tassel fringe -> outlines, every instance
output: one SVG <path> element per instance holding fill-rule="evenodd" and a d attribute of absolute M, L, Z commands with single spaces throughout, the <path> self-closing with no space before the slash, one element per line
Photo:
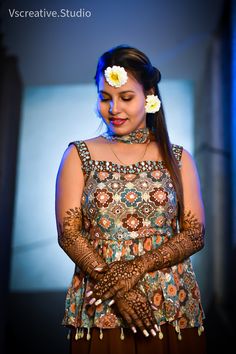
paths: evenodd
<path fill-rule="evenodd" d="M 120 339 L 123 340 L 125 339 L 123 327 L 121 327 Z"/>
<path fill-rule="evenodd" d="M 80 327 L 82 328 L 76 328 L 75 337 L 75 339 L 76 341 L 84 337 L 85 332 L 84 334 L 85 328 Z M 180 341 L 182 340 L 182 336 L 180 328 L 177 321 L 175 323 L 175 330 L 178 336 L 177 336 Z M 164 336 L 162 331 L 161 330 L 161 326 L 159 325 L 160 326 L 156 326 L 156 331 L 157 329 L 159 339 L 162 340 Z M 124 327 L 120 327 L 120 339 L 123 340 L 125 339 L 124 331 Z M 201 324 L 198 328 L 198 335 L 200 336 L 204 331 L 204 326 L 202 325 Z M 89 328 L 88 326 L 87 331 L 86 339 L 89 340 L 91 339 L 90 326 Z M 100 328 L 99 339 L 102 340 L 104 336 L 103 330 L 104 329 Z M 67 336 L 67 340 L 70 340 L 71 336 L 71 329 L 69 329 L 68 332 Z M 192 324 L 190 325 L 193 327 L 194 327 Z"/>

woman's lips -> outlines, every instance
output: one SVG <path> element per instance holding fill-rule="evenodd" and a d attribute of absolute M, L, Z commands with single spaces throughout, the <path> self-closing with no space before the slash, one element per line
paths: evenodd
<path fill-rule="evenodd" d="M 110 118 L 111 125 L 112 124 L 116 126 L 120 126 L 123 125 L 126 121 L 128 119 L 114 118 Z"/>

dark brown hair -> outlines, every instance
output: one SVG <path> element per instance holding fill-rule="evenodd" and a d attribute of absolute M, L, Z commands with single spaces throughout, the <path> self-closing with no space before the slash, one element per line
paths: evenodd
<path fill-rule="evenodd" d="M 108 66 L 118 65 L 123 67 L 142 85 L 145 95 L 152 89 L 154 89 L 154 94 L 158 96 L 161 100 L 158 84 L 161 79 L 161 75 L 158 69 L 153 66 L 148 58 L 144 53 L 137 49 L 126 45 L 121 45 L 113 48 L 103 54 L 100 58 L 98 62 L 95 78 L 96 85 L 98 86 L 100 76 Z M 180 226 L 182 226 L 184 208 L 183 201 L 183 190 L 181 176 L 177 161 L 173 153 L 167 128 L 165 116 L 162 103 L 159 111 L 153 114 L 147 113 L 147 125 L 154 135 L 159 146 L 162 157 L 172 178 L 177 197 L 178 205 L 178 217 L 180 222 Z"/>

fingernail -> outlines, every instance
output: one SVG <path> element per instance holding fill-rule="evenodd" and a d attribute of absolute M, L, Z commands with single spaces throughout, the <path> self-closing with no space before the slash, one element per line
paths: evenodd
<path fill-rule="evenodd" d="M 92 295 L 93 291 L 90 291 L 86 293 L 86 297 L 88 297 Z"/>
<path fill-rule="evenodd" d="M 102 271 L 104 269 L 101 267 L 97 267 L 93 269 L 96 271 Z"/>
<path fill-rule="evenodd" d="M 154 336 L 156 336 L 156 332 L 152 329 L 151 330 L 151 334 Z"/>
<path fill-rule="evenodd" d="M 96 301 L 96 298 L 92 298 L 89 302 L 90 306 L 91 305 Z"/>
<path fill-rule="evenodd" d="M 157 310 L 159 309 L 155 306 L 153 305 L 152 305 L 151 304 L 152 309 Z"/>
<path fill-rule="evenodd" d="M 147 337 L 149 336 L 149 334 L 147 330 L 143 330 L 143 334 Z"/>
<path fill-rule="evenodd" d="M 135 327 L 133 325 L 131 328 L 134 333 L 137 333 L 137 331 Z"/>
<path fill-rule="evenodd" d="M 96 301 L 95 304 L 96 306 L 102 303 L 102 300 L 100 299 Z"/>
<path fill-rule="evenodd" d="M 112 306 L 115 302 L 115 300 L 113 298 L 108 304 L 108 306 Z"/>
<path fill-rule="evenodd" d="M 156 323 L 154 326 L 157 332 L 159 331 L 158 325 Z"/>

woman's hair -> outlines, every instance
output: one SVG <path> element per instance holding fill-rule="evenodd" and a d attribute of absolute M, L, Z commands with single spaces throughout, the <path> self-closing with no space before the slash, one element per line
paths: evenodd
<path fill-rule="evenodd" d="M 109 66 L 115 65 L 124 67 L 142 86 L 145 94 L 152 89 L 154 89 L 154 94 L 158 96 L 161 100 L 158 84 L 161 79 L 161 75 L 158 69 L 153 66 L 148 58 L 144 53 L 137 49 L 126 45 L 121 45 L 113 48 L 103 54 L 99 59 L 95 76 L 95 81 L 98 88 L 99 81 L 101 74 L 104 74 L 104 70 Z M 159 146 L 162 157 L 172 178 L 174 186 L 176 191 L 178 203 L 178 217 L 180 222 L 180 226 L 182 226 L 184 209 L 183 200 L 183 190 L 181 176 L 177 161 L 173 153 L 168 133 L 163 107 L 162 103 L 159 111 L 153 114 L 147 112 L 147 127 L 152 131 Z"/>

